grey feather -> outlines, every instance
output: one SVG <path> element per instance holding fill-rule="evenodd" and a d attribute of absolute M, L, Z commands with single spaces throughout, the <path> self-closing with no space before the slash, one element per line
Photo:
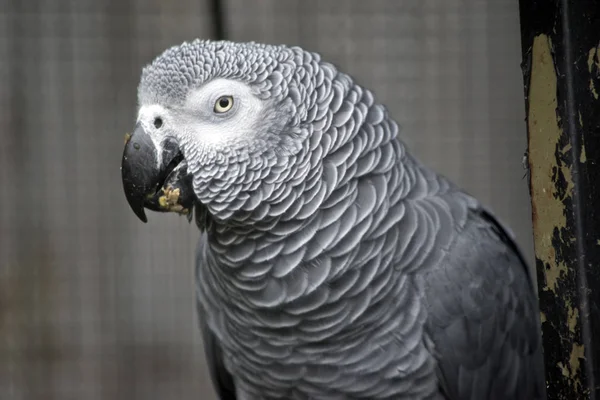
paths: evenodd
<path fill-rule="evenodd" d="M 429 315 L 427 329 L 436 345 L 439 372 L 447 397 L 452 399 L 545 399 L 545 383 L 540 377 L 541 366 L 541 344 L 535 296 L 522 294 L 533 292 L 533 284 L 522 256 L 511 238 L 490 213 L 480 210 L 471 212 L 461 234 L 457 236 L 445 258 L 437 266 L 424 276 Z"/>
<path fill-rule="evenodd" d="M 163 106 L 165 124 L 180 143 L 193 180 L 199 228 L 206 231 L 198 251 L 197 272 L 198 307 L 213 381 L 223 400 L 234 391 L 238 399 L 499 399 L 545 399 L 537 300 L 527 268 L 513 240 L 479 202 L 411 156 L 400 138 L 398 125 L 371 92 L 314 53 L 295 47 L 199 40 L 169 49 L 144 69 L 139 88 L 139 107 Z M 189 99 L 218 78 L 247 85 L 258 106 L 234 127 L 243 131 L 222 147 L 203 140 L 197 126 L 208 128 L 226 127 L 227 118 L 236 119 L 236 111 L 220 120 L 202 107 L 189 108 Z"/>

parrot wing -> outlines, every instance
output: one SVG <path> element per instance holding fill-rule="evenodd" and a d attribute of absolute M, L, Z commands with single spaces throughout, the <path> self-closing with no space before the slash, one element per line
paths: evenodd
<path fill-rule="evenodd" d="M 210 330 L 206 324 L 201 319 L 200 324 L 204 346 L 206 361 L 210 377 L 218 396 L 219 400 L 237 400 L 233 378 L 225 368 L 222 356 L 221 348 L 213 333 Z"/>
<path fill-rule="evenodd" d="M 428 311 L 426 330 L 435 344 L 435 354 L 438 360 L 437 371 L 442 393 L 450 400 L 485 399 L 546 399 L 538 305 L 534 284 L 526 263 L 514 240 L 508 232 L 490 212 L 482 209 L 472 210 L 467 214 L 462 230 L 458 232 L 445 257 L 425 278 L 425 293 Z"/>
<path fill-rule="evenodd" d="M 200 328 L 202 336 L 207 368 L 208 368 L 210 378 L 219 400 L 239 400 L 236 395 L 236 390 L 232 375 L 228 372 L 225 366 L 221 347 L 217 338 L 207 324 L 203 314 L 202 307 L 198 303 L 198 316 Z M 200 255 L 205 244 L 207 235 L 203 234 L 200 239 L 197 251 L 196 264 L 196 271 L 201 267 L 201 259 Z"/>

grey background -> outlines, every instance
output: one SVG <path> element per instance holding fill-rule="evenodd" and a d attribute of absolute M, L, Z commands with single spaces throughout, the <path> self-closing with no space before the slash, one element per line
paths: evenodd
<path fill-rule="evenodd" d="M 141 67 L 167 47 L 197 37 L 210 38 L 213 25 L 206 0 L 135 0 L 19 1 L 0 0 L 0 399 L 213 399 L 212 390 L 206 378 L 194 306 L 192 257 L 198 232 L 180 217 L 152 214 L 147 226 L 135 219 L 122 194 L 119 168 L 124 133 L 131 130 L 135 116 L 135 93 Z M 229 0 L 225 2 L 227 35 L 232 40 L 295 44 L 319 52 L 375 92 L 403 127 L 402 135 L 416 155 L 479 197 L 512 227 L 531 261 L 532 247 L 529 201 L 521 160 L 526 147 L 517 1 L 495 0 L 405 0 L 399 1 Z"/>

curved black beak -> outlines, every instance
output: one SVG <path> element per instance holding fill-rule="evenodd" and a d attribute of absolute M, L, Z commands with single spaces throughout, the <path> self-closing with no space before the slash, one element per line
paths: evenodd
<path fill-rule="evenodd" d="M 170 211 L 163 201 L 162 206 L 158 199 L 163 187 L 174 171 L 184 159 L 177 142 L 171 138 L 167 138 L 162 144 L 162 148 L 157 148 L 151 138 L 138 122 L 132 135 L 126 137 L 126 142 L 123 154 L 121 167 L 123 186 L 126 198 L 132 210 L 141 221 L 147 223 L 144 207 L 156 211 Z M 191 180 L 188 176 L 185 184 L 190 184 Z M 181 172 L 177 172 L 177 178 L 181 178 Z M 187 167 L 183 174 L 187 177 Z"/>

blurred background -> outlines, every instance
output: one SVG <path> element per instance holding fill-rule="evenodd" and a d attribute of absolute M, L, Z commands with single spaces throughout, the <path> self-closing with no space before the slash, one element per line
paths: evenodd
<path fill-rule="evenodd" d="M 169 46 L 197 38 L 215 38 L 214 0 L 26 0 L 0 0 L 0 399 L 14 400 L 177 399 L 215 399 L 206 374 L 196 318 L 193 287 L 193 255 L 198 233 L 194 226 L 173 215 L 152 214 L 145 226 L 130 211 L 122 191 L 119 168 L 125 132 L 132 130 L 136 109 L 136 88 L 142 67 Z M 518 1 L 494 0 L 336 0 L 220 0 L 226 39 L 299 45 L 322 54 L 376 93 L 402 127 L 402 137 L 419 158 L 453 179 L 490 206 L 512 227 L 531 262 L 533 258 L 530 206 L 522 160 L 526 145 L 518 8 Z"/>

